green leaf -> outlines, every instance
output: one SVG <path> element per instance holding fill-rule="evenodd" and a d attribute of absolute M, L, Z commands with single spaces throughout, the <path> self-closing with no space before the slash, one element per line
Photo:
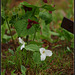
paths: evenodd
<path fill-rule="evenodd" d="M 73 48 L 74 48 L 74 42 L 72 42 L 70 47 Z"/>
<path fill-rule="evenodd" d="M 35 44 L 39 46 L 43 44 L 42 42 L 31 41 L 30 44 Z"/>
<path fill-rule="evenodd" d="M 53 32 L 51 30 L 51 33 L 52 35 L 59 36 L 59 33 Z"/>
<path fill-rule="evenodd" d="M 24 2 L 21 3 L 21 4 L 23 8 L 23 5 L 27 7 L 33 8 L 31 9 L 33 10 L 28 12 L 32 12 L 33 15 L 33 12 L 35 16 L 36 15 L 39 13 L 39 7 L 34 5 L 32 5 L 24 1 Z M 35 11 L 35 12 L 34 13 L 34 11 Z M 26 13 L 27 13 L 27 12 L 26 11 Z M 29 15 L 30 15 L 30 14 L 29 13 Z"/>
<path fill-rule="evenodd" d="M 22 18 L 27 19 L 29 19 L 31 17 L 32 13 L 32 11 L 27 11 L 23 17 L 22 15 Z"/>
<path fill-rule="evenodd" d="M 42 8 L 47 9 L 49 11 L 54 11 L 55 10 L 54 7 L 53 7 L 50 5 L 46 5 L 42 6 Z"/>
<path fill-rule="evenodd" d="M 21 64 L 21 69 L 22 75 L 26 75 L 26 74 L 25 71 L 26 73 L 26 68 L 22 65 Z"/>
<path fill-rule="evenodd" d="M 50 27 L 49 26 L 51 25 L 47 24 L 49 25 L 45 25 L 45 24 L 42 20 L 42 33 L 41 38 L 44 39 L 48 40 L 48 41 L 52 42 L 51 35 Z"/>
<path fill-rule="evenodd" d="M 40 12 L 39 15 L 40 18 L 46 21 L 44 22 L 47 24 L 49 24 L 52 20 L 52 14 L 49 14 L 49 12 Z"/>
<path fill-rule="evenodd" d="M 9 63 L 14 65 L 15 63 L 12 61 L 8 61 Z"/>
<path fill-rule="evenodd" d="M 13 35 L 13 39 L 15 40 L 18 36 L 17 32 L 16 34 Z"/>
<path fill-rule="evenodd" d="M 19 47 L 18 45 L 16 52 L 17 52 L 22 49 L 19 48 L 21 48 L 21 44 Z"/>
<path fill-rule="evenodd" d="M 3 39 L 7 40 L 11 39 L 11 36 L 9 36 L 5 34 L 3 37 Z"/>
<path fill-rule="evenodd" d="M 55 45 L 57 46 L 53 46 L 52 49 L 57 48 L 55 47 L 63 46 L 61 45 Z"/>
<path fill-rule="evenodd" d="M 5 12 L 3 8 L 1 8 L 1 16 L 4 20 L 5 18 Z"/>
<path fill-rule="evenodd" d="M 1 25 L 1 39 L 2 39 L 5 33 L 5 29 L 4 25 Z"/>
<path fill-rule="evenodd" d="M 33 57 L 32 57 L 34 61 L 35 64 L 40 64 L 41 63 L 40 54 L 39 52 L 34 52 Z"/>
<path fill-rule="evenodd" d="M 11 54 L 14 55 L 14 51 L 12 49 L 8 49 Z"/>
<path fill-rule="evenodd" d="M 39 13 L 39 8 L 37 7 L 33 9 L 35 10 L 34 15 L 38 15 Z"/>
<path fill-rule="evenodd" d="M 2 73 L 1 71 L 1 75 L 5 75 L 6 70 L 4 69 Z"/>
<path fill-rule="evenodd" d="M 11 70 L 11 75 L 17 75 L 14 73 L 15 71 L 14 69 L 12 72 Z"/>
<path fill-rule="evenodd" d="M 24 2 L 21 3 L 21 5 L 25 5 L 26 7 L 30 7 L 33 8 L 37 6 L 35 6 L 30 4 L 24 1 Z"/>
<path fill-rule="evenodd" d="M 27 29 L 28 21 L 28 20 L 23 19 L 18 21 L 17 21 L 14 26 L 15 27 L 18 34 L 18 36 L 23 36 L 33 34 L 35 31 L 35 29 L 33 25 L 30 29 Z"/>
<path fill-rule="evenodd" d="M 72 53 L 71 49 L 68 47 L 67 48 L 66 52 L 68 52 Z"/>
<path fill-rule="evenodd" d="M 29 44 L 31 45 L 27 45 L 25 48 L 26 50 L 33 51 L 39 51 L 39 46 L 38 46 L 35 44 Z"/>

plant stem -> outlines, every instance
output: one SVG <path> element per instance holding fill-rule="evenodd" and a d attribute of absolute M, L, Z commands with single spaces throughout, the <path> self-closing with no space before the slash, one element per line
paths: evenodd
<path fill-rule="evenodd" d="M 33 40 L 33 42 L 36 36 L 36 30 L 34 34 Z"/>
<path fill-rule="evenodd" d="M 28 40 L 29 36 L 28 34 L 26 37 L 26 41 L 28 45 Z"/>
<path fill-rule="evenodd" d="M 31 16 L 31 17 L 34 16 L 36 9 L 35 7 L 33 11 L 33 12 Z"/>
<path fill-rule="evenodd" d="M 15 51 L 16 49 L 15 42 L 12 35 L 10 27 L 8 21 L 6 21 L 10 32 L 11 38 L 13 42 L 15 50 L 14 48 Z"/>

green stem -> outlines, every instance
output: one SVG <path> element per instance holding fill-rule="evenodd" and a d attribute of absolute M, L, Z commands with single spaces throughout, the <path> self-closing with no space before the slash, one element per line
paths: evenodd
<path fill-rule="evenodd" d="M 8 21 L 6 21 L 10 32 L 11 38 L 13 42 L 14 46 L 14 50 L 16 50 L 15 42 L 12 35 L 10 27 Z"/>
<path fill-rule="evenodd" d="M 36 30 L 34 34 L 33 40 L 34 42 L 36 35 Z"/>
<path fill-rule="evenodd" d="M 34 10 L 31 16 L 31 17 L 35 15 L 34 14 L 36 9 L 35 7 Z"/>
<path fill-rule="evenodd" d="M 28 45 L 28 40 L 29 36 L 28 34 L 26 37 L 26 41 Z"/>

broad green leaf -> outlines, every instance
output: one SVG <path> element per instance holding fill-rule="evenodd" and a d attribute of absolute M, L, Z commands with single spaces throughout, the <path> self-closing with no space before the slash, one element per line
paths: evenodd
<path fill-rule="evenodd" d="M 45 25 L 45 24 L 42 20 L 42 33 L 41 38 L 44 39 L 48 40 L 48 41 L 52 42 L 51 35 L 50 27 L 49 26 L 51 25 L 47 24 L 49 25 Z"/>
<path fill-rule="evenodd" d="M 3 39 L 7 40 L 11 39 L 11 36 L 9 36 L 5 34 L 3 37 Z"/>
<path fill-rule="evenodd" d="M 12 16 L 9 22 L 10 24 L 14 24 L 16 21 L 17 14 L 12 14 L 14 15 L 10 15 Z"/>
<path fill-rule="evenodd" d="M 35 44 L 39 46 L 43 44 L 42 42 L 31 41 L 30 44 Z"/>
<path fill-rule="evenodd" d="M 32 5 L 24 1 L 24 2 L 21 3 L 22 7 L 24 4 L 24 6 L 32 8 L 32 14 L 35 15 L 39 13 L 39 7 L 34 5 Z M 30 11 L 29 10 L 29 12 L 30 12 Z"/>
<path fill-rule="evenodd" d="M 14 51 L 12 49 L 8 49 L 11 54 L 14 55 Z"/>
<path fill-rule="evenodd" d="M 25 49 L 31 51 L 39 51 L 39 46 L 38 46 L 35 44 L 30 44 L 26 46 Z"/>
<path fill-rule="evenodd" d="M 44 22 L 47 24 L 49 24 L 52 20 L 52 14 L 49 14 L 49 12 L 40 12 L 39 15 L 40 18 L 46 21 Z"/>
<path fill-rule="evenodd" d="M 39 8 L 37 7 L 33 9 L 35 10 L 33 11 L 34 15 L 38 15 L 39 13 Z"/>
<path fill-rule="evenodd" d="M 22 18 L 27 19 L 29 19 L 31 17 L 32 13 L 32 11 L 27 11 L 23 17 L 22 15 Z"/>
<path fill-rule="evenodd" d="M 33 57 L 32 57 L 34 61 L 35 64 L 40 64 L 41 62 L 40 55 L 42 55 L 38 52 L 34 52 L 33 55 Z"/>
<path fill-rule="evenodd" d="M 23 36 L 33 34 L 35 31 L 35 29 L 33 25 L 30 29 L 27 29 L 28 21 L 28 20 L 23 19 L 18 21 L 17 21 L 14 26 L 15 27 L 18 34 L 18 36 Z"/>
<path fill-rule="evenodd" d="M 26 74 L 25 71 L 26 73 L 26 68 L 22 65 L 21 64 L 21 69 L 22 75 L 26 75 Z"/>
<path fill-rule="evenodd" d="M 61 28 L 60 29 L 62 30 L 57 30 L 58 34 L 59 32 L 59 37 L 63 37 L 61 36 L 65 37 L 63 38 L 69 41 L 71 41 L 74 37 L 74 35 L 66 30 Z M 61 34 L 61 32 L 62 32 L 62 33 Z"/>
<path fill-rule="evenodd" d="M 24 1 L 25 2 L 20 3 L 21 5 L 25 5 L 26 7 L 30 7 L 33 8 L 37 6 L 35 6 L 30 4 Z"/>
<path fill-rule="evenodd" d="M 41 7 L 50 11 L 54 11 L 55 10 L 54 7 L 53 7 L 50 5 L 45 5 Z"/>

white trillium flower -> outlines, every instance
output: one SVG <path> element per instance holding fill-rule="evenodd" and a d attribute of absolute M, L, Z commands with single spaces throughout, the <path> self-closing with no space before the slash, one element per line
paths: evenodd
<path fill-rule="evenodd" d="M 50 56 L 48 57 L 52 56 L 52 51 L 48 50 L 47 50 L 44 48 L 40 48 L 41 57 L 41 61 L 44 61 L 46 58 L 46 56 Z"/>
<path fill-rule="evenodd" d="M 25 48 L 25 43 L 19 36 L 19 41 L 22 45 L 20 49 L 23 50 L 21 49 Z"/>

